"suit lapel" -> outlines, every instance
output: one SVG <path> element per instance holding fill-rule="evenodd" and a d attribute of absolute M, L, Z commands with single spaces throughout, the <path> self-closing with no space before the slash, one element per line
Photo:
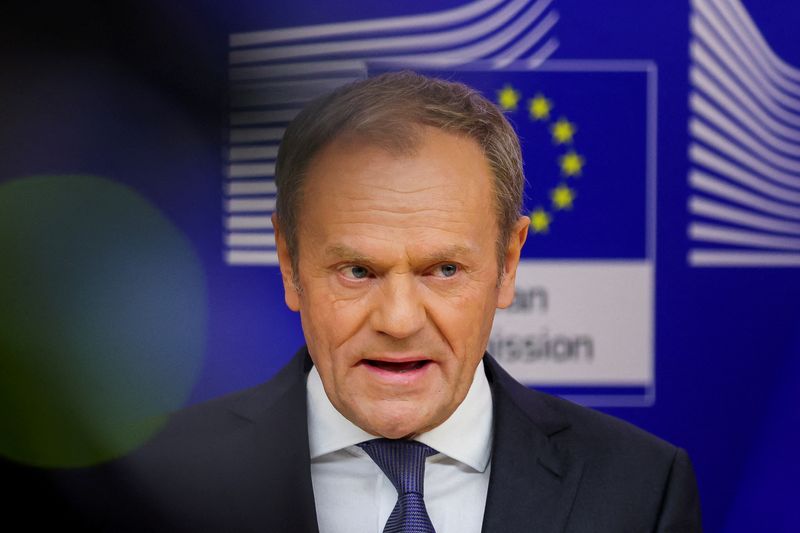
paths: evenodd
<path fill-rule="evenodd" d="M 540 532 L 563 531 L 582 475 L 583 464 L 554 445 L 550 437 L 568 428 L 569 424 L 547 405 L 540 393 L 532 393 L 509 376 L 488 354 L 484 359 L 488 378 L 492 387 L 494 407 L 494 434 L 490 480 L 483 524 L 483 533 L 505 533 L 509 531 L 529 531 Z"/>
<path fill-rule="evenodd" d="M 232 410 L 238 415 L 249 419 L 254 423 L 255 460 L 253 500 L 245 503 L 240 510 L 250 515 L 244 522 L 253 525 L 247 529 L 266 531 L 289 531 L 301 533 L 317 533 L 318 529 L 310 469 L 310 455 L 308 443 L 305 376 L 312 363 L 304 347 L 299 351 L 288 365 L 265 387 L 245 399 Z"/>
<path fill-rule="evenodd" d="M 488 380 L 492 388 L 494 408 L 494 434 L 490 481 L 482 529 L 483 533 L 506 533 L 510 531 L 533 531 L 538 532 L 563 531 L 580 481 L 583 464 L 554 445 L 550 437 L 570 426 L 549 406 L 542 395 L 528 390 L 505 372 L 490 355 L 484 358 Z M 304 347 L 271 382 L 240 401 L 232 410 L 237 415 L 253 422 L 256 463 L 253 479 L 252 501 L 242 501 L 239 510 L 246 529 L 319 533 L 310 472 L 310 453 L 308 447 L 305 376 L 312 363 Z"/>

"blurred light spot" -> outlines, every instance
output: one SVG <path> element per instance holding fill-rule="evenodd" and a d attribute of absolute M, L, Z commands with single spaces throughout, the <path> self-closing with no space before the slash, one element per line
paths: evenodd
<path fill-rule="evenodd" d="M 168 412 L 181 406 L 188 396 L 204 357 L 207 312 L 205 276 L 189 241 L 155 206 L 129 187 L 102 178 L 83 176 L 42 176 L 10 181 L 0 185 L 0 454 L 26 464 L 49 467 L 81 467 L 111 459 L 136 448 L 159 428 Z"/>

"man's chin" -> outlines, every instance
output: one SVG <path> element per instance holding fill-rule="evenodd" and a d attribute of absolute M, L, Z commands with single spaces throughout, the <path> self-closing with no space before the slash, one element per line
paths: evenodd
<path fill-rule="evenodd" d="M 358 424 L 368 432 L 383 437 L 391 439 L 410 438 L 421 433 L 428 431 L 442 422 L 430 417 L 420 416 L 423 408 L 415 406 L 403 406 L 403 408 L 384 413 L 372 414 L 366 417 L 364 425 Z"/>
<path fill-rule="evenodd" d="M 371 433 L 390 439 L 409 439 L 414 437 L 425 431 L 424 429 L 418 428 L 411 430 L 406 427 L 389 427 L 385 428 L 381 428 Z"/>

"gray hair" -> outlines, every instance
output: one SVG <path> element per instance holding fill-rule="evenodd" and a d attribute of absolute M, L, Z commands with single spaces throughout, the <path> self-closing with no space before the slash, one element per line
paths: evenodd
<path fill-rule="evenodd" d="M 320 150 L 339 136 L 352 135 L 397 154 L 413 154 L 420 141 L 420 126 L 431 126 L 475 140 L 481 148 L 494 175 L 495 208 L 499 231 L 497 244 L 498 284 L 502 278 L 505 252 L 514 226 L 520 215 L 524 186 L 521 151 L 518 138 L 513 128 L 500 110 L 477 91 L 461 83 L 427 77 L 410 71 L 387 73 L 348 84 L 312 101 L 294 119 L 286 129 L 278 151 L 275 173 L 277 189 L 276 214 L 291 258 L 294 281 L 298 289 L 298 242 L 297 231 L 306 170 Z"/>

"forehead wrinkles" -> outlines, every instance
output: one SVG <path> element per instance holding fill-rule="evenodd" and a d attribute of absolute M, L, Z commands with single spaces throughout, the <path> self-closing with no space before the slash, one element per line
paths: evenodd
<path fill-rule="evenodd" d="M 479 205 L 443 194 L 432 193 L 429 189 L 418 193 L 400 193 L 380 190 L 373 196 L 366 196 L 362 191 L 352 195 L 340 191 L 329 194 L 319 194 L 317 198 L 309 198 L 307 215 L 301 218 L 301 228 L 328 237 L 352 235 L 372 236 L 376 238 L 401 238 L 404 234 L 429 233 L 428 239 L 442 233 L 442 238 L 474 239 L 486 223 L 486 215 Z"/>
<path fill-rule="evenodd" d="M 366 253 L 378 254 L 387 253 L 391 250 L 406 250 L 408 254 L 418 255 L 422 250 L 427 254 L 457 245 L 466 248 L 480 250 L 484 248 L 481 244 L 480 236 L 459 231 L 457 227 L 450 227 L 443 225 L 434 227 L 418 225 L 373 225 L 361 224 L 347 228 L 354 231 L 337 231 L 341 226 L 328 231 L 317 241 L 317 245 L 332 244 L 343 244 Z"/>
<path fill-rule="evenodd" d="M 452 199 L 436 202 L 431 206 L 424 206 L 413 200 L 392 202 L 382 200 L 367 199 L 350 201 L 332 202 L 324 209 L 328 211 L 327 215 L 319 212 L 307 218 L 304 222 L 304 226 L 324 237 L 326 241 L 346 239 L 378 241 L 388 241 L 424 243 L 435 243 L 472 242 L 480 239 L 486 229 L 486 215 L 479 209 L 465 209 L 462 203 Z"/>
<path fill-rule="evenodd" d="M 307 182 L 306 203 L 311 204 L 323 204 L 340 214 L 357 216 L 384 215 L 426 215 L 434 217 L 465 215 L 486 215 L 493 214 L 490 183 L 483 184 L 473 176 L 459 173 L 457 169 L 426 160 L 402 161 L 393 160 L 374 163 L 368 167 L 349 168 L 345 165 L 337 165 L 319 173 Z"/>
<path fill-rule="evenodd" d="M 422 238 L 425 229 L 434 231 L 428 238 L 435 241 L 439 232 L 451 233 L 444 238 L 482 239 L 481 234 L 492 230 L 496 223 L 493 196 L 493 176 L 481 149 L 474 141 L 435 130 L 429 132 L 414 155 L 395 155 L 380 147 L 335 140 L 319 154 L 310 167 L 305 186 L 304 211 L 299 221 L 305 232 L 315 233 L 317 237 L 346 235 L 352 232 L 378 238 L 387 231 L 419 232 Z"/>
<path fill-rule="evenodd" d="M 494 174 L 482 148 L 473 139 L 449 133 L 440 129 L 427 126 L 421 130 L 414 151 L 397 151 L 382 145 L 374 138 L 344 135 L 335 138 L 319 151 L 306 169 L 305 188 L 315 188 L 315 176 L 331 179 L 342 177 L 355 178 L 387 192 L 419 192 L 437 187 L 428 184 L 429 176 L 435 173 L 463 186 L 468 180 L 464 180 L 464 175 L 482 174 L 488 178 L 493 189 Z M 403 180 L 391 180 L 393 173 L 403 173 Z M 329 171 L 332 165 L 341 176 L 332 175 Z M 482 168 L 475 168 L 477 160 Z M 379 184 L 374 178 L 383 178 Z"/>

